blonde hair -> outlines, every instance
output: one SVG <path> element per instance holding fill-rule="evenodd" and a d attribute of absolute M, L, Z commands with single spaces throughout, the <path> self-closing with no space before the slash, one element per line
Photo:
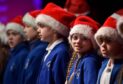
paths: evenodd
<path fill-rule="evenodd" d="M 76 59 L 77 53 L 75 52 L 73 52 L 72 56 L 69 63 L 67 70 L 66 80 L 69 78 L 70 72 L 71 69 L 73 64 L 74 64 L 74 62 Z"/>

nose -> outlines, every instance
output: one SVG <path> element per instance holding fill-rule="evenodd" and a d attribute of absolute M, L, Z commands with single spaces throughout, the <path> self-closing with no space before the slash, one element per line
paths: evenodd
<path fill-rule="evenodd" d="M 78 43 L 82 42 L 82 39 L 81 38 L 77 38 L 75 42 Z"/>
<path fill-rule="evenodd" d="M 105 41 L 104 43 L 103 41 L 100 46 L 103 47 L 107 46 L 106 45 Z"/>
<path fill-rule="evenodd" d="M 26 33 L 26 28 L 23 29 L 24 33 Z"/>
<path fill-rule="evenodd" d="M 8 38 L 8 40 L 12 40 L 13 39 L 12 35 L 9 35 Z"/>
<path fill-rule="evenodd" d="M 40 28 L 37 28 L 37 32 L 39 33 L 40 32 Z"/>

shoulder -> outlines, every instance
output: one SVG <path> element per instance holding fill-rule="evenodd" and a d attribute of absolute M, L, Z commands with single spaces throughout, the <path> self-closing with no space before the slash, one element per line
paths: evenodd
<path fill-rule="evenodd" d="M 20 49 L 20 51 L 16 54 L 22 57 L 26 55 L 28 55 L 29 51 L 27 48 L 24 48 Z"/>
<path fill-rule="evenodd" d="M 83 59 L 85 63 L 86 62 L 91 62 L 95 61 L 95 62 L 99 60 L 98 57 L 100 57 L 96 54 L 92 53 L 89 53 L 85 55 Z"/>

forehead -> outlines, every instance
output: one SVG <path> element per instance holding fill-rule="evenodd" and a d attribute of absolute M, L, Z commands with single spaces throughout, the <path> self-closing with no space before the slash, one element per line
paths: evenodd
<path fill-rule="evenodd" d="M 17 31 L 9 29 L 7 32 L 8 33 L 14 32 L 17 33 Z"/>
<path fill-rule="evenodd" d="M 9 30 L 8 29 L 7 34 L 16 34 L 14 33 L 19 34 L 17 31 L 13 30 Z"/>
<path fill-rule="evenodd" d="M 78 33 L 74 33 L 70 36 L 85 36 L 82 34 Z"/>
<path fill-rule="evenodd" d="M 71 35 L 71 38 L 79 37 L 84 38 L 88 38 L 88 37 L 82 34 L 78 33 L 75 33 Z"/>
<path fill-rule="evenodd" d="M 50 27 L 48 25 L 38 22 L 37 25 L 41 27 L 43 26 L 44 27 Z"/>
<path fill-rule="evenodd" d="M 26 24 L 23 26 L 28 27 L 33 27 L 29 24 Z"/>
<path fill-rule="evenodd" d="M 106 36 L 99 36 L 98 39 L 101 40 L 111 40 L 113 38 Z"/>

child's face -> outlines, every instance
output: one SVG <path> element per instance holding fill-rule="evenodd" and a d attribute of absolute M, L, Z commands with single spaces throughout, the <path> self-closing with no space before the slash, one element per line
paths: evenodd
<path fill-rule="evenodd" d="M 8 41 L 8 45 L 9 43 L 10 48 L 13 48 L 22 41 L 22 36 L 17 32 L 12 30 L 8 30 L 7 33 Z"/>
<path fill-rule="evenodd" d="M 50 43 L 51 42 L 53 38 L 54 32 L 50 27 L 45 26 L 41 24 L 36 27 L 38 27 L 37 31 L 39 34 L 40 39 L 43 41 L 49 42 Z"/>
<path fill-rule="evenodd" d="M 27 40 L 29 41 L 34 39 L 37 38 L 37 34 L 39 34 L 37 32 L 33 27 L 26 25 L 24 29 L 25 35 Z"/>
<path fill-rule="evenodd" d="M 103 57 L 110 58 L 110 57 L 113 58 L 118 58 L 118 54 L 119 56 L 121 49 L 122 51 L 122 48 L 121 43 L 120 45 L 117 41 L 113 41 L 109 38 L 100 38 L 100 50 L 103 56 Z"/>
<path fill-rule="evenodd" d="M 91 50 L 92 49 L 92 45 L 91 40 L 85 37 L 81 34 L 76 34 L 78 33 L 74 34 L 71 36 L 71 44 L 74 51 L 78 53 L 83 54 Z"/>

